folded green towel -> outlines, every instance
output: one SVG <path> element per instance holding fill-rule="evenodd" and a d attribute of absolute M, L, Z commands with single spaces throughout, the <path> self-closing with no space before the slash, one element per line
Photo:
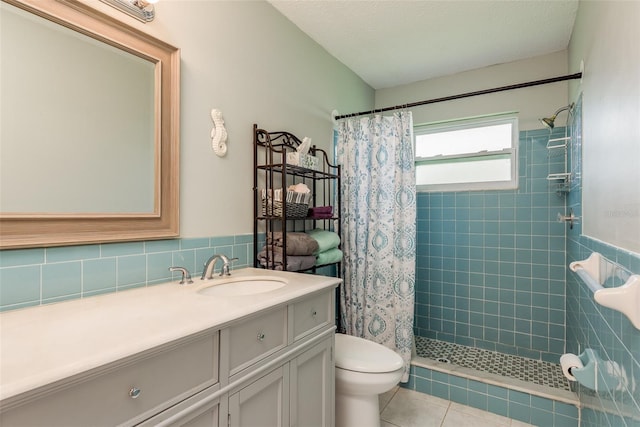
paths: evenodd
<path fill-rule="evenodd" d="M 340 238 L 337 233 L 321 229 L 316 229 L 306 232 L 318 242 L 318 249 L 315 253 L 316 255 L 322 252 L 338 247 L 340 243 Z"/>
<path fill-rule="evenodd" d="M 343 258 L 343 253 L 340 249 L 334 248 L 326 251 L 320 252 L 316 257 L 316 265 L 321 265 L 330 264 L 334 263 L 341 262 Z"/>

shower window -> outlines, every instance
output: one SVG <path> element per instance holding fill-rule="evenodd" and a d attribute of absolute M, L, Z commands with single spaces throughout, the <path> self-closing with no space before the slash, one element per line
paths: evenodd
<path fill-rule="evenodd" d="M 418 191 L 458 191 L 504 189 L 515 189 L 518 185 L 517 157 L 518 139 L 518 125 L 515 113 L 495 116 L 452 121 L 416 126 L 414 130 L 416 147 L 416 182 Z"/>

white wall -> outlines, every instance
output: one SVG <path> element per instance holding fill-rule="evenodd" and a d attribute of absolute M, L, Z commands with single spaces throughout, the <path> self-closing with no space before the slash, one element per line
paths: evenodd
<path fill-rule="evenodd" d="M 156 4 L 156 19 L 150 23 L 143 24 L 95 0 L 87 0 L 94 6 L 181 49 L 181 237 L 209 237 L 251 233 L 253 228 L 253 172 L 252 123 L 268 130 L 288 130 L 301 137 L 309 136 L 318 147 L 329 148 L 332 140 L 332 123 L 330 114 L 333 109 L 347 112 L 373 108 L 374 91 L 358 77 L 309 38 L 265 1 L 164 0 Z M 227 157 L 219 158 L 211 150 L 210 135 L 212 124 L 209 112 L 214 107 L 222 111 L 229 137 Z"/>
<path fill-rule="evenodd" d="M 581 1 L 569 48 L 570 70 L 579 71 L 580 61 L 584 60 L 583 84 L 571 83 L 571 99 L 576 100 L 581 91 L 583 95 L 583 191 L 583 234 L 640 254 L 640 49 L 637 44 L 640 39 L 640 1 Z"/>
<path fill-rule="evenodd" d="M 397 87 L 376 91 L 376 108 L 391 106 L 443 97 L 559 76 L 568 75 L 566 50 L 519 61 L 492 66 Z M 559 108 L 568 104 L 568 82 L 558 82 L 550 84 L 443 102 L 413 108 L 414 123 L 419 124 L 496 113 L 515 111 L 519 112 L 519 130 L 541 129 L 538 119 L 550 115 Z M 567 116 L 561 115 L 558 123 L 563 125 Z"/>

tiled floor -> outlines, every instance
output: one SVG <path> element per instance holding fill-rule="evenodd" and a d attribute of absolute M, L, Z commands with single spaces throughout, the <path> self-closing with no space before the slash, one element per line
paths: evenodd
<path fill-rule="evenodd" d="M 484 372 L 517 379 L 543 386 L 569 391 L 569 384 L 562 372 L 560 365 L 539 360 L 535 360 L 467 346 L 416 336 L 415 338 L 416 352 L 418 356 L 453 364 L 461 367 L 470 368 L 480 372 Z"/>
<path fill-rule="evenodd" d="M 381 427 L 522 427 L 531 425 L 522 422 L 470 407 L 422 393 L 397 387 L 379 397 L 381 416 Z"/>

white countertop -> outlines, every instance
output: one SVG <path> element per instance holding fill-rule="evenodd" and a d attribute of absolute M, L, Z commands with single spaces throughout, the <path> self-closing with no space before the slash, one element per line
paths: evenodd
<path fill-rule="evenodd" d="M 205 282 L 196 277 L 191 285 L 179 285 L 175 282 L 52 304 L 15 310 L 0 314 L 0 400 L 4 400 L 138 353 L 208 329 L 221 327 L 230 322 L 264 309 L 282 304 L 316 291 L 335 287 L 342 280 L 332 277 L 248 268 L 233 271 L 231 278 L 252 277 L 285 279 L 287 286 L 269 292 L 253 295 L 229 297 L 199 295 L 198 290 L 224 280 L 218 277 Z"/>

